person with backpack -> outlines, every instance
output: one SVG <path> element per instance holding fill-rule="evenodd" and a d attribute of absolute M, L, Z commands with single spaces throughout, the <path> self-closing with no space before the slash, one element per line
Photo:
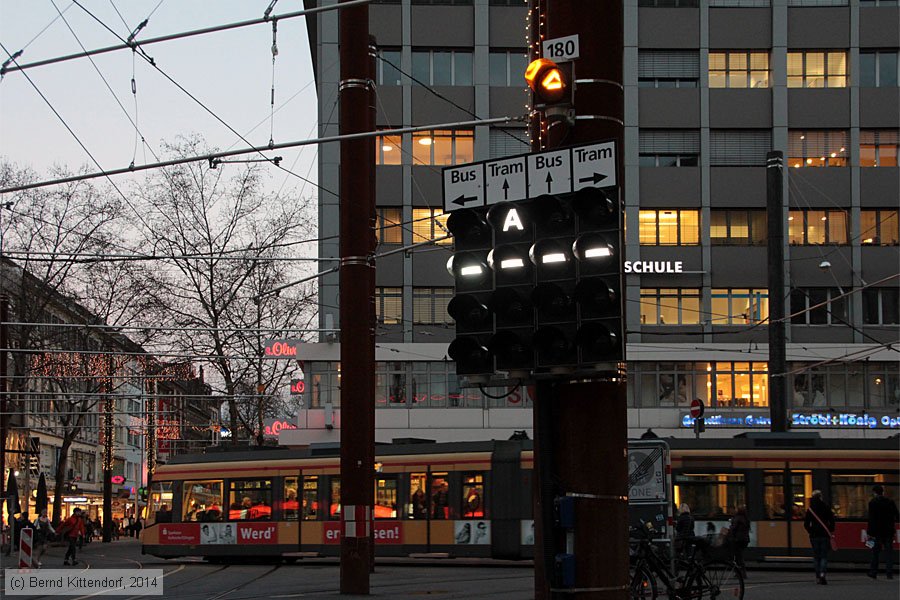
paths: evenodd
<path fill-rule="evenodd" d="M 77 543 L 79 539 L 85 532 L 84 523 L 81 515 L 83 511 L 79 508 L 75 508 L 72 515 L 66 519 L 60 529 L 60 537 L 69 543 L 64 559 L 64 565 L 74 565 L 78 564 L 76 557 Z"/>
<path fill-rule="evenodd" d="M 833 511 L 824 501 L 820 490 L 814 490 L 805 516 L 804 527 L 808 533 L 813 552 L 817 584 L 827 585 L 826 574 L 828 554 L 831 548 L 833 533 L 835 529 L 835 517 Z"/>
<path fill-rule="evenodd" d="M 34 529 L 34 548 L 33 559 L 34 565 L 38 568 L 42 567 L 40 560 L 46 551 L 48 545 L 56 533 L 48 517 L 47 509 L 43 509 L 33 525 Z"/>

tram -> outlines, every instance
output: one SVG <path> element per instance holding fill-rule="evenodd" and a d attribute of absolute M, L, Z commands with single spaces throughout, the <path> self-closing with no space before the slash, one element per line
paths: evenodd
<path fill-rule="evenodd" d="M 717 536 L 740 506 L 746 506 L 751 523 L 751 543 L 744 556 L 751 561 L 812 556 L 802 522 L 806 505 L 814 489 L 820 489 L 833 506 L 837 519 L 838 550 L 832 560 L 860 562 L 869 561 L 865 532 L 867 506 L 873 484 L 881 484 L 895 501 L 900 493 L 900 450 L 897 439 L 825 439 L 804 435 L 784 438 L 751 437 L 708 440 L 667 439 L 672 465 L 667 481 L 673 506 L 690 505 L 699 535 Z M 151 489 L 147 521 L 142 535 L 143 553 L 163 557 L 202 556 L 210 560 L 240 560 L 255 556 L 292 561 L 305 556 L 338 556 L 340 551 L 340 468 L 337 448 L 209 451 L 205 454 L 180 456 L 157 469 Z M 491 441 L 458 443 L 399 443 L 377 446 L 373 534 L 377 556 L 437 555 L 507 559 L 533 558 L 532 471 L 534 464 L 531 441 Z M 671 511 L 667 511 L 660 531 L 671 534 Z M 632 506 L 632 520 L 638 519 L 639 507 Z"/>

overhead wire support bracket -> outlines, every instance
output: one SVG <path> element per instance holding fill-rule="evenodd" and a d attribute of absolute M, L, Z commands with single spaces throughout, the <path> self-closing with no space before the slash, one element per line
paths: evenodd
<path fill-rule="evenodd" d="M 283 159 L 281 156 L 277 156 L 270 159 L 266 158 L 258 159 L 234 160 L 224 160 L 219 158 L 209 157 L 208 160 L 210 169 L 217 169 L 219 165 L 223 164 L 260 163 L 270 163 L 278 166 Z"/>

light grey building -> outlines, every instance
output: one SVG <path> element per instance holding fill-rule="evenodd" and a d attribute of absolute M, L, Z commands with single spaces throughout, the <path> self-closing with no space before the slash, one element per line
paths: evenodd
<path fill-rule="evenodd" d="M 898 433 L 899 370 L 900 170 L 898 166 L 900 9 L 894 0 L 628 0 L 625 12 L 625 168 L 629 435 L 636 436 L 651 428 L 659 435 L 692 436 L 687 405 L 696 397 L 707 404 L 707 437 L 724 436 L 768 427 L 766 200 L 765 152 L 782 149 L 787 161 L 784 197 L 789 397 L 792 426 L 829 436 L 882 437 Z M 527 390 L 494 390 L 461 389 L 446 349 L 455 332 L 446 310 L 454 285 L 444 266 L 453 248 L 442 226 L 441 167 L 529 151 L 524 127 L 473 127 L 377 139 L 377 194 L 379 253 L 436 240 L 377 260 L 377 441 L 409 436 L 448 441 L 507 438 L 516 430 L 531 430 L 531 400 Z M 377 124 L 385 129 L 526 114 L 529 100 L 524 81 L 528 7 L 520 0 L 399 0 L 375 2 L 370 6 L 370 28 L 377 41 Z M 325 337 L 306 348 L 306 396 L 298 430 L 282 433 L 282 444 L 337 441 L 340 418 L 339 344 Z M 308 21 L 319 97 L 319 135 L 337 135 L 338 13 L 328 11 Z M 337 257 L 338 209 L 335 195 L 319 192 L 320 257 Z M 320 327 L 338 326 L 338 277 L 320 279 Z M 339 147 L 328 143 L 319 150 L 319 183 L 327 190 L 338 190 Z M 675 261 L 681 263 L 681 273 L 657 273 Z"/>

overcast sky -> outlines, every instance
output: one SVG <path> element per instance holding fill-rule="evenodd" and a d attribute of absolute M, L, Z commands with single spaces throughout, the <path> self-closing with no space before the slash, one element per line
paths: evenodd
<path fill-rule="evenodd" d="M 22 166 L 29 166 L 44 175 L 54 163 L 76 169 L 84 165 L 95 171 L 94 163 L 24 76 L 25 72 L 105 170 L 126 167 L 131 163 L 156 162 L 151 153 L 139 143 L 135 154 L 135 129 L 128 117 L 135 119 L 135 101 L 131 82 L 133 72 L 137 91 L 137 125 L 151 148 L 160 156 L 160 142 L 174 140 L 178 135 L 202 134 L 210 145 L 221 149 L 245 147 L 245 143 L 141 58 L 127 50 L 93 56 L 97 69 L 85 58 L 7 74 L 0 83 L 0 155 Z M 256 146 L 269 143 L 270 90 L 272 83 L 272 29 L 270 23 L 150 45 L 144 48 L 160 68 Z M 24 48 L 19 64 L 81 52 L 80 42 L 88 50 L 122 43 L 72 0 L 0 0 L 0 41 L 10 54 Z M 140 39 L 262 17 L 270 0 L 79 0 L 80 4 L 123 38 L 150 14 L 149 24 L 137 35 Z M 274 142 L 279 143 L 316 137 L 316 100 L 305 18 L 299 17 L 278 22 L 278 54 L 275 67 L 275 108 L 274 133 Z M 275 153 L 283 157 L 283 166 L 316 182 L 315 146 Z M 306 197 L 314 193 L 309 185 L 270 166 L 270 187 L 301 190 Z M 272 14 L 302 10 L 301 0 L 279 0 Z M 126 110 L 121 109 L 96 70 L 102 73 Z M 2 61 L 9 56 L 1 50 Z"/>

